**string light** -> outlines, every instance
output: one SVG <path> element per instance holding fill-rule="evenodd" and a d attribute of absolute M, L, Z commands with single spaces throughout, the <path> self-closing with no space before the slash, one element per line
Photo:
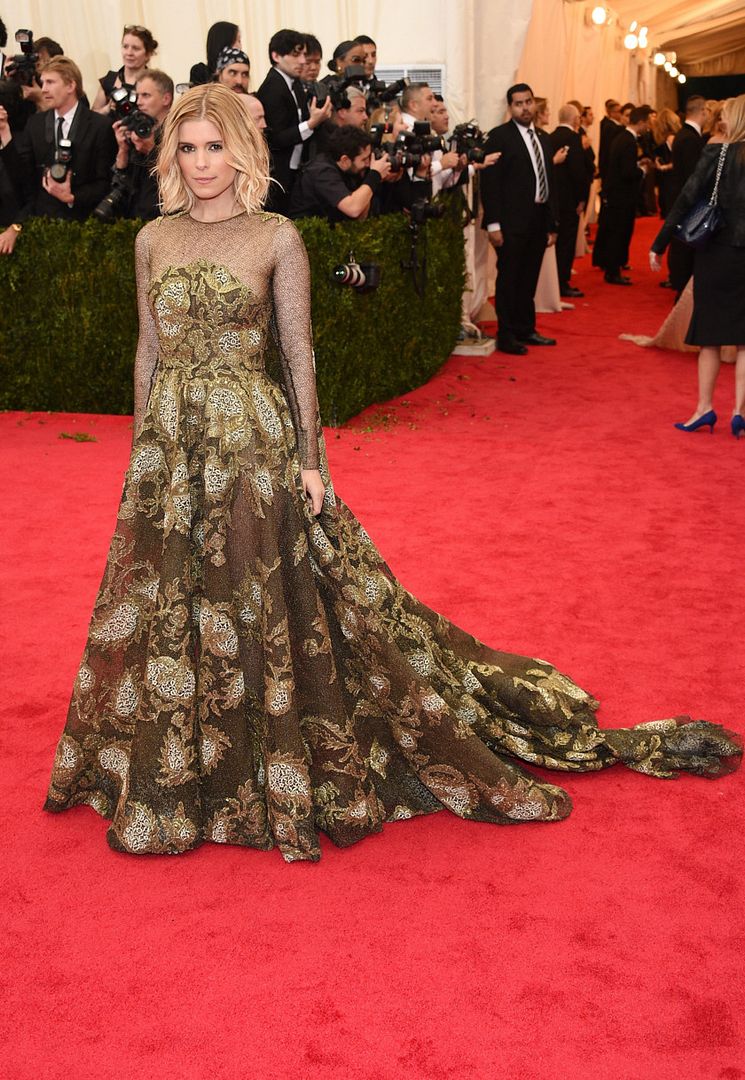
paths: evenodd
<path fill-rule="evenodd" d="M 669 73 L 672 78 L 678 78 L 678 77 L 680 73 L 677 68 L 673 66 L 671 68 Z"/>
<path fill-rule="evenodd" d="M 624 41 L 624 45 L 628 50 L 633 50 L 637 47 L 638 43 L 638 38 L 636 34 L 632 32 L 626 34 Z"/>
<path fill-rule="evenodd" d="M 686 75 L 682 73 L 681 72 L 678 76 L 678 82 L 681 84 L 685 84 L 687 80 Z"/>
<path fill-rule="evenodd" d="M 671 69 L 672 69 L 672 65 L 671 61 L 667 60 L 666 60 L 664 64 L 664 70 L 669 73 L 670 73 Z"/>
<path fill-rule="evenodd" d="M 608 13 L 606 8 L 602 6 L 597 6 L 593 8 L 591 16 L 593 23 L 597 26 L 601 26 L 605 24 L 608 17 Z"/>
<path fill-rule="evenodd" d="M 661 52 L 656 52 L 654 55 L 654 63 L 656 66 L 660 66 L 664 65 L 665 61 L 665 54 Z"/>

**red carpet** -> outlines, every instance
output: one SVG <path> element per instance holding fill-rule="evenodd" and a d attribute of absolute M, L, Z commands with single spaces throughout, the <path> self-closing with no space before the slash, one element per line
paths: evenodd
<path fill-rule="evenodd" d="M 3 630 L 2 674 L 3 996 L 0 1076 L 9 1080 L 324 1078 L 328 1080 L 565 1080 L 740 1080 L 745 1077 L 743 1029 L 743 772 L 715 782 L 689 777 L 663 783 L 623 770 L 557 779 L 574 796 L 575 812 L 565 823 L 500 827 L 468 823 L 446 813 L 394 825 L 346 851 L 324 843 L 322 863 L 285 865 L 279 854 L 208 845 L 178 859 L 114 854 L 105 843 L 106 822 L 84 806 L 54 818 L 40 810 L 116 512 L 131 434 L 127 418 L 6 414 L 1 417 Z M 404 582 L 424 600 L 494 646 L 549 659 L 602 699 L 601 724 L 611 726 L 686 712 L 741 730 L 745 442 L 728 434 L 734 371 L 724 369 L 717 404 L 722 419 L 713 436 L 678 434 L 671 423 L 689 415 L 695 401 L 695 359 L 619 343 L 619 331 L 654 332 L 671 298 L 644 269 L 633 270 L 634 289 L 605 287 L 584 260 L 575 280 L 588 294 L 574 311 L 539 319 L 539 327 L 560 339 L 556 349 L 532 349 L 527 357 L 454 358 L 426 388 L 371 411 L 328 439 L 336 487 L 364 522 Z M 632 263 L 641 268 L 655 222 L 640 222 Z M 61 432 L 91 434 L 95 443 L 60 438 Z"/>

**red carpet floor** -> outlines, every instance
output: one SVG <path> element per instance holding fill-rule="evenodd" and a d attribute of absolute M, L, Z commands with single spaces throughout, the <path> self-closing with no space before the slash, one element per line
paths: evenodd
<path fill-rule="evenodd" d="M 132 431 L 127 418 L 9 414 L 0 417 L 2 569 L 2 981 L 0 1073 L 4 1080 L 327 1078 L 331 1080 L 555 1080 L 738 1080 L 745 1077 L 743 1026 L 743 772 L 720 780 L 656 781 L 621 769 L 560 779 L 574 797 L 575 813 L 564 823 L 504 827 L 467 823 L 447 813 L 387 826 L 383 834 L 342 852 L 324 842 L 322 863 L 285 865 L 279 855 L 210 845 L 178 858 L 115 855 L 105 843 L 106 822 L 84 806 L 57 817 L 40 809 L 112 529 Z M 721 422 L 714 434 L 682 435 L 671 424 L 692 412 L 696 360 L 619 343 L 619 331 L 653 332 L 671 300 L 642 265 L 654 222 L 639 223 L 633 289 L 609 289 L 583 261 L 575 281 L 587 291 L 575 310 L 539 320 L 560 344 L 522 357 L 454 358 L 426 388 L 369 412 L 328 440 L 336 487 L 364 522 L 407 587 L 458 623 L 497 647 L 548 658 L 602 699 L 601 725 L 612 726 L 687 712 L 743 730 L 743 475 L 745 451 Z M 733 371 L 724 369 L 717 404 L 724 421 L 732 407 Z M 87 432 L 95 443 L 59 437 Z"/>

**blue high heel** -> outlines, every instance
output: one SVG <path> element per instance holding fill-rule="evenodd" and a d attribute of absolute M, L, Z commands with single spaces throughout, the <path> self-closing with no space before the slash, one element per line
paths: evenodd
<path fill-rule="evenodd" d="M 693 432 L 703 427 L 709 426 L 711 434 L 717 421 L 717 415 L 714 410 L 710 410 L 694 421 L 687 425 L 683 423 L 675 423 L 675 428 L 686 432 Z M 743 426 L 745 429 L 745 421 L 743 421 Z M 734 420 L 733 422 L 733 432 L 734 430 Z"/>
<path fill-rule="evenodd" d="M 739 439 L 741 433 L 745 432 L 745 418 L 739 414 L 735 414 L 731 420 L 731 429 L 733 436 Z"/>

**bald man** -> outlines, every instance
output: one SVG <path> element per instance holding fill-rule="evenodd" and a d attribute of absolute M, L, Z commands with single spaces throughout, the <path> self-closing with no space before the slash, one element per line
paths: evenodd
<path fill-rule="evenodd" d="M 579 218 L 585 207 L 589 194 L 589 186 L 582 140 L 579 130 L 580 124 L 580 112 L 574 104 L 568 103 L 560 107 L 558 115 L 558 125 L 551 135 L 551 142 L 555 154 L 566 147 L 566 156 L 563 161 L 555 156 L 555 174 L 558 199 L 558 234 L 556 244 L 557 264 L 561 296 L 565 298 L 580 298 L 585 294 L 571 285 L 571 274 L 575 250 Z"/>

